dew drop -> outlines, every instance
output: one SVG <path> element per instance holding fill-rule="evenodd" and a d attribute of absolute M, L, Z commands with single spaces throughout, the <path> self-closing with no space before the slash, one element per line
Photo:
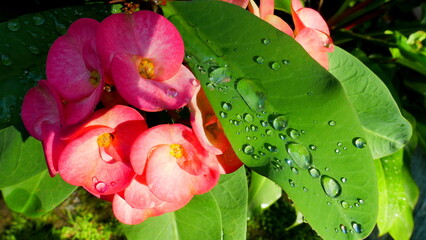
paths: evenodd
<path fill-rule="evenodd" d="M 20 22 L 18 21 L 20 20 L 12 20 L 8 22 L 7 26 L 9 30 L 15 32 L 19 30 L 21 26 Z"/>
<path fill-rule="evenodd" d="M 267 136 L 272 136 L 273 134 L 273 130 L 269 129 L 268 128 L 265 132 Z"/>
<path fill-rule="evenodd" d="M 254 56 L 254 61 L 259 64 L 263 64 L 265 59 L 264 58 L 260 56 L 256 56 L 255 58 Z"/>
<path fill-rule="evenodd" d="M 339 149 L 335 149 L 335 153 L 338 154 L 340 154 L 341 151 Z"/>
<path fill-rule="evenodd" d="M 32 20 L 33 20 L 34 25 L 39 26 L 45 23 L 45 19 L 43 15 L 39 14 L 35 14 L 37 15 L 33 16 Z"/>
<path fill-rule="evenodd" d="M 332 120 L 328 122 L 328 125 L 331 126 L 335 126 L 336 124 L 336 122 Z"/>
<path fill-rule="evenodd" d="M 338 147 L 341 147 L 342 145 L 341 141 L 340 143 L 339 141 L 337 144 Z"/>
<path fill-rule="evenodd" d="M 253 159 L 257 160 L 261 159 L 260 158 L 258 155 L 254 154 L 252 156 Z"/>
<path fill-rule="evenodd" d="M 268 143 L 265 143 L 264 145 L 266 149 L 270 152 L 277 152 L 278 150 L 278 148 L 277 147 L 272 145 Z"/>
<path fill-rule="evenodd" d="M 6 55 L 3 55 L 2 53 L 1 57 L 1 61 L 3 65 L 8 66 L 9 66 L 13 63 L 11 59 Z"/>
<path fill-rule="evenodd" d="M 245 154 L 249 155 L 253 154 L 255 149 L 254 148 L 254 147 L 249 144 L 244 144 L 246 145 L 243 145 L 242 149 Z"/>
<path fill-rule="evenodd" d="M 229 69 L 225 67 L 220 67 L 215 69 L 210 73 L 209 78 L 209 79 L 212 83 L 219 84 L 227 83 L 231 81 L 231 73 Z"/>
<path fill-rule="evenodd" d="M 289 129 L 288 131 L 288 135 L 293 139 L 295 140 L 299 138 L 300 136 L 300 134 L 298 130 L 294 129 Z"/>
<path fill-rule="evenodd" d="M 166 95 L 170 97 L 174 98 L 178 95 L 178 91 L 177 90 L 173 88 L 170 88 L 166 90 Z"/>
<path fill-rule="evenodd" d="M 290 60 L 285 60 L 287 59 L 283 60 L 282 59 L 282 63 L 286 65 L 290 64 Z"/>
<path fill-rule="evenodd" d="M 232 109 L 232 105 L 226 102 L 222 102 L 222 109 L 226 111 L 228 111 Z"/>
<path fill-rule="evenodd" d="M 289 159 L 285 159 L 286 164 L 290 166 L 293 166 L 294 162 L 293 160 Z"/>
<path fill-rule="evenodd" d="M 191 83 L 194 87 L 198 87 L 200 84 L 200 83 L 197 79 L 193 79 Z"/>
<path fill-rule="evenodd" d="M 354 138 L 353 141 L 354 146 L 358 148 L 364 148 L 367 144 L 365 140 L 365 139 L 358 137 L 356 138 Z"/>
<path fill-rule="evenodd" d="M 250 123 L 254 121 L 254 119 L 253 115 L 249 114 L 250 113 L 246 113 L 243 115 L 243 119 L 247 122 Z"/>
<path fill-rule="evenodd" d="M 267 127 L 269 125 L 268 122 L 264 121 L 265 120 L 261 120 L 260 123 L 263 127 Z"/>
<path fill-rule="evenodd" d="M 291 187 L 295 187 L 296 185 L 294 181 L 290 179 L 289 182 L 289 183 Z"/>
<path fill-rule="evenodd" d="M 358 199 L 358 202 L 363 205 L 364 203 L 365 205 L 365 201 L 361 199 Z"/>
<path fill-rule="evenodd" d="M 346 183 L 347 182 L 347 178 L 343 177 L 342 176 L 341 181 L 342 183 Z"/>
<path fill-rule="evenodd" d="M 297 168 L 293 167 L 291 167 L 291 171 L 295 174 L 298 174 L 299 172 Z"/>
<path fill-rule="evenodd" d="M 270 115 L 268 118 L 269 122 L 274 129 L 280 131 L 284 130 L 286 128 L 288 121 L 287 116 L 285 115 Z"/>
<path fill-rule="evenodd" d="M 309 171 L 308 169 L 310 175 L 314 178 L 318 178 L 320 175 L 320 171 L 317 169 L 313 167 L 311 167 L 310 169 L 309 167 Z"/>
<path fill-rule="evenodd" d="M 307 192 L 309 191 L 310 190 L 305 187 L 303 187 L 303 191 L 306 192 Z"/>
<path fill-rule="evenodd" d="M 321 184 L 325 193 L 327 194 L 327 196 L 334 198 L 339 196 L 341 193 L 341 187 L 339 183 L 333 178 L 325 175 L 322 175 L 321 178 Z"/>
<path fill-rule="evenodd" d="M 31 53 L 35 54 L 39 54 L 40 52 L 40 50 L 35 46 L 29 46 L 28 49 Z"/>
<path fill-rule="evenodd" d="M 308 169 L 312 164 L 312 158 L 310 153 L 308 149 L 304 146 L 300 144 L 296 143 L 290 143 L 285 146 L 289 155 L 292 159 L 299 167 Z"/>
<path fill-rule="evenodd" d="M 221 118 L 227 118 L 228 114 L 225 112 L 221 111 L 219 114 Z"/>
<path fill-rule="evenodd" d="M 347 228 L 345 225 L 341 224 L 340 225 L 340 231 L 341 229 L 342 233 L 347 234 L 348 233 Z"/>
<path fill-rule="evenodd" d="M 100 181 L 96 183 L 95 184 L 95 188 L 99 193 L 103 193 L 106 192 L 106 191 L 108 187 L 106 183 L 101 181 Z"/>
<path fill-rule="evenodd" d="M 277 62 L 271 62 L 270 65 L 271 69 L 275 70 L 279 70 L 281 67 L 281 65 Z"/>
<path fill-rule="evenodd" d="M 254 81 L 249 79 L 243 78 L 237 82 L 236 89 L 239 94 L 244 101 L 253 112 L 262 112 L 265 110 L 267 101 L 267 96 L 264 89 L 259 84 Z"/>
<path fill-rule="evenodd" d="M 341 201 L 341 205 L 344 209 L 348 209 L 349 207 L 349 203 L 345 201 Z"/>
<path fill-rule="evenodd" d="M 270 44 L 270 40 L 268 38 L 264 38 L 260 41 L 265 45 L 266 45 Z"/>
<path fill-rule="evenodd" d="M 281 140 L 286 140 L 286 136 L 285 135 L 280 133 L 279 135 L 278 135 Z"/>
<path fill-rule="evenodd" d="M 212 91 L 213 90 L 215 90 L 216 86 L 212 83 L 207 83 L 206 86 L 208 89 Z"/>
<path fill-rule="evenodd" d="M 255 132 L 258 130 L 258 127 L 255 125 L 251 125 L 251 129 L 254 133 Z"/>
<path fill-rule="evenodd" d="M 94 183 L 97 183 L 98 181 L 99 180 L 95 177 L 93 177 L 92 180 Z"/>
<path fill-rule="evenodd" d="M 309 148 L 314 151 L 318 148 L 314 145 L 309 145 Z"/>
<path fill-rule="evenodd" d="M 360 206 L 359 203 L 355 203 L 354 205 L 355 207 L 359 207 Z"/>
<path fill-rule="evenodd" d="M 362 226 L 359 224 L 353 221 L 351 224 L 353 229 L 356 233 L 362 233 Z"/>
<path fill-rule="evenodd" d="M 242 120 L 242 116 L 240 114 L 236 114 L 236 118 L 240 120 Z"/>

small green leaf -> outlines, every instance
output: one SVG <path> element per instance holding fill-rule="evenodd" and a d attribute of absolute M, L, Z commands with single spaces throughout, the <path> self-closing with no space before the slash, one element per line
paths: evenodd
<path fill-rule="evenodd" d="M 348 97 L 360 120 L 366 135 L 367 145 L 370 149 L 374 159 L 380 158 L 391 154 L 402 148 L 408 141 L 412 134 L 412 129 L 410 124 L 402 115 L 397 105 L 383 82 L 371 71 L 357 59 L 342 49 L 336 46 L 334 52 L 330 53 L 330 73 L 334 75 L 341 83 Z"/>
<path fill-rule="evenodd" d="M 70 7 L 33 14 L 25 15 L 6 22 L 0 23 L 0 71 L 1 73 L 0 78 L 0 129 L 12 125 L 18 125 L 21 121 L 19 113 L 23 98 L 27 90 L 35 85 L 37 81 L 45 77 L 45 62 L 50 45 L 61 35 L 65 33 L 71 23 L 79 18 L 90 17 L 100 20 L 108 15 L 107 6 L 102 4 L 94 4 L 84 6 Z"/>
<path fill-rule="evenodd" d="M 53 209 L 68 197 L 77 187 L 70 185 L 62 180 L 59 176 L 51 177 L 50 176 L 47 170 L 46 170 L 30 178 L 15 185 L 4 188 L 2 190 L 3 197 L 8 207 L 14 211 L 19 212 L 32 217 L 39 216 Z"/>
<path fill-rule="evenodd" d="M 267 178 L 260 175 L 253 171 L 252 170 L 249 191 L 249 200 L 248 211 L 249 217 L 259 214 L 263 209 L 267 208 L 278 200 L 282 195 L 282 189 L 275 183 Z"/>
<path fill-rule="evenodd" d="M 167 213 L 157 217 L 151 217 L 141 224 L 135 225 L 123 225 L 124 232 L 128 240 L 153 239 L 182 240 L 197 240 L 201 239 L 206 240 L 214 240 L 221 239 L 221 233 L 222 231 L 220 211 L 214 196 L 211 192 L 201 195 L 197 195 L 183 208 L 175 212 Z"/>
<path fill-rule="evenodd" d="M 380 231 L 380 236 L 388 232 L 389 232 L 395 240 L 402 240 L 409 239 L 412 233 L 414 226 L 412 212 L 419 195 L 419 191 L 415 183 L 408 172 L 408 170 L 403 161 L 403 149 L 402 149 L 392 155 L 375 161 L 377 174 L 379 178 L 379 215 L 377 223 Z"/>
<path fill-rule="evenodd" d="M 234 173 L 221 175 L 219 183 L 211 191 L 215 198 L 220 209 L 221 215 L 223 239 L 228 240 L 246 240 L 247 218 L 247 178 L 245 172 L 245 168 L 242 167 Z"/>
<path fill-rule="evenodd" d="M 289 13 L 291 13 L 291 0 L 275 0 L 275 9 L 283 11 Z"/>
<path fill-rule="evenodd" d="M 11 126 L 4 129 L 0 130 L 0 189 L 17 184 L 47 169 L 42 148 L 41 142 L 31 137 L 24 140 L 22 134 L 12 126 Z"/>
<path fill-rule="evenodd" d="M 313 60 L 295 40 L 243 9 L 221 1 L 197 1 L 193 2 L 170 2 L 163 9 L 164 14 L 174 23 L 183 37 L 186 48 L 186 62 L 199 80 L 226 134 L 239 158 L 249 167 L 272 180 L 282 187 L 313 228 L 325 239 L 360 239 L 366 237 L 374 227 L 377 215 L 377 182 L 370 150 L 363 144 L 364 132 L 356 113 L 339 81 Z"/>

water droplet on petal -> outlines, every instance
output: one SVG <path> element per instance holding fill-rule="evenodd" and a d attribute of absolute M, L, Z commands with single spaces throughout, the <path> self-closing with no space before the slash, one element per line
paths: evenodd
<path fill-rule="evenodd" d="M 275 70 L 279 70 L 281 67 L 281 65 L 277 62 L 271 62 L 270 65 L 271 69 Z"/>
<path fill-rule="evenodd" d="M 264 89 L 256 82 L 252 80 L 243 78 L 245 79 L 238 80 L 236 87 L 237 92 L 239 93 L 241 97 L 251 110 L 255 112 L 262 112 L 265 110 L 267 101 L 267 96 Z"/>
<path fill-rule="evenodd" d="M 266 45 L 270 44 L 270 40 L 267 38 L 263 38 L 261 41 L 262 43 Z"/>
<path fill-rule="evenodd" d="M 265 59 L 264 58 L 260 56 L 256 56 L 255 58 L 254 56 L 254 61 L 259 64 L 263 64 Z"/>
<path fill-rule="evenodd" d="M 314 178 L 316 178 L 320 176 L 320 171 L 317 169 L 313 167 L 312 167 L 310 168 L 309 169 L 309 174 Z"/>
<path fill-rule="evenodd" d="M 299 167 L 308 169 L 312 164 L 312 159 L 311 154 L 308 149 L 304 146 L 300 144 L 296 143 L 290 143 L 285 146 L 289 155 L 292 159 Z"/>
<path fill-rule="evenodd" d="M 356 146 L 358 148 L 364 148 L 367 144 L 365 140 L 365 139 L 358 137 L 356 138 L 354 138 L 353 141 L 354 146 Z"/>
<path fill-rule="evenodd" d="M 173 98 L 174 98 L 178 95 L 178 91 L 177 90 L 173 88 L 169 88 L 168 90 L 167 88 L 166 95 Z"/>
<path fill-rule="evenodd" d="M 249 155 L 253 154 L 255 149 L 254 148 L 254 147 L 248 144 L 244 144 L 246 145 L 243 145 L 242 149 L 245 154 Z"/>
<path fill-rule="evenodd" d="M 20 20 L 18 20 L 14 19 L 16 20 L 12 20 L 8 22 L 7 26 L 9 30 L 14 32 L 19 30 L 21 26 L 20 22 L 18 21 Z"/>
<path fill-rule="evenodd" d="M 353 230 L 357 233 L 362 233 L 362 226 L 359 224 L 353 221 L 351 224 L 352 224 L 352 226 Z"/>
<path fill-rule="evenodd" d="M 94 183 L 97 183 L 98 181 L 99 180 L 95 177 L 93 177 L 92 180 Z"/>
<path fill-rule="evenodd" d="M 32 19 L 34 24 L 34 25 L 39 26 L 45 23 L 45 19 L 43 15 L 39 14 L 35 14 L 37 15 L 34 15 Z"/>
<path fill-rule="evenodd" d="M 333 178 L 325 175 L 322 175 L 321 178 L 321 184 L 325 193 L 327 194 L 327 196 L 334 198 L 339 196 L 341 193 L 341 187 L 339 183 Z"/>
<path fill-rule="evenodd" d="M 197 79 L 193 79 L 192 78 L 191 83 L 194 87 L 198 87 L 200 84 L 200 83 Z"/>
<path fill-rule="evenodd" d="M 226 111 L 228 111 L 232 109 L 232 105 L 228 103 L 224 102 L 222 102 L 222 109 Z"/>
<path fill-rule="evenodd" d="M 336 122 L 332 120 L 328 122 L 328 125 L 331 126 L 335 126 L 336 124 Z"/>
<path fill-rule="evenodd" d="M 104 182 L 100 181 L 96 183 L 95 184 L 95 189 L 100 193 L 102 193 L 106 192 L 106 191 L 108 188 L 107 184 Z"/>
<path fill-rule="evenodd" d="M 269 121 L 272 126 L 275 130 L 281 131 L 285 129 L 287 125 L 288 121 L 287 116 L 285 115 L 270 115 L 268 118 Z"/>

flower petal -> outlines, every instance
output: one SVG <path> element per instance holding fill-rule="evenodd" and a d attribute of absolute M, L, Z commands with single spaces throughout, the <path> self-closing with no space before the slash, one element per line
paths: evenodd
<path fill-rule="evenodd" d="M 328 69 L 328 56 L 327 52 L 328 52 L 333 49 L 331 44 L 329 48 L 328 49 L 325 45 L 324 47 L 322 40 L 319 36 L 317 31 L 313 29 L 309 28 L 304 28 L 296 35 L 295 40 L 300 43 L 303 47 L 309 54 L 309 55 L 319 63 L 326 69 Z"/>
<path fill-rule="evenodd" d="M 116 194 L 115 193 L 112 205 L 114 216 L 121 222 L 125 224 L 133 225 L 138 224 L 144 221 L 149 217 L 157 215 L 156 214 L 156 210 L 154 209 L 142 209 L 134 208 L 127 203 L 120 195 Z"/>
<path fill-rule="evenodd" d="M 293 33 L 293 31 L 289 25 L 283 20 L 279 17 L 275 15 L 266 15 L 264 19 L 265 21 L 269 23 L 276 28 L 281 31 L 292 37 L 294 36 Z"/>
<path fill-rule="evenodd" d="M 106 67 L 107 75 L 110 75 L 109 69 L 113 58 L 117 54 L 122 53 L 149 59 L 154 63 L 155 76 L 154 80 L 162 81 L 170 78 L 178 72 L 184 56 L 184 47 L 182 38 L 174 25 L 164 17 L 151 11 L 139 11 L 128 15 L 121 13 L 111 15 L 102 21 L 96 36 L 97 40 L 97 48 L 101 58 L 102 63 Z"/>
<path fill-rule="evenodd" d="M 96 71 L 101 76 L 101 69 L 93 69 L 94 67 L 99 66 L 99 59 L 92 53 L 87 53 L 88 57 L 88 63 L 86 63 L 83 53 L 83 48 L 87 48 L 87 52 L 92 45 L 89 41 L 95 41 L 95 35 L 99 24 L 100 23 L 93 19 L 84 18 L 76 21 L 71 25 L 66 34 L 60 37 L 54 42 L 49 51 L 47 59 L 46 68 L 47 79 L 58 92 L 60 97 L 68 101 L 77 101 L 90 95 L 98 85 L 91 84 L 91 71 Z"/>
<path fill-rule="evenodd" d="M 304 28 L 312 28 L 320 31 L 326 34 L 326 35 L 330 35 L 330 32 L 327 24 L 321 15 L 316 10 L 309 8 L 301 8 L 297 10 L 295 10 L 292 5 L 292 15 L 295 26 L 295 31 L 294 31 L 296 35 Z M 293 0 L 292 3 L 294 2 L 298 2 L 300 0 Z"/>
<path fill-rule="evenodd" d="M 238 6 L 239 6 L 243 8 L 243 9 L 247 8 L 247 7 L 249 0 L 221 0 Z"/>
<path fill-rule="evenodd" d="M 142 78 L 139 74 L 135 63 L 130 55 L 126 55 L 120 54 L 115 57 L 112 62 L 112 72 L 117 89 L 122 97 L 130 104 L 145 111 L 160 111 L 166 109 L 177 109 L 186 105 L 192 96 L 195 87 L 193 86 L 195 78 L 191 72 L 184 66 L 180 63 L 180 68 L 176 75 L 165 81 L 154 81 L 156 80 Z"/>

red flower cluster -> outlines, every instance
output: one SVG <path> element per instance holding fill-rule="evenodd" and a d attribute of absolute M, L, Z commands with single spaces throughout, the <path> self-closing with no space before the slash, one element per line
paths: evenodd
<path fill-rule="evenodd" d="M 29 133 L 42 142 L 49 171 L 52 176 L 59 173 L 64 180 L 72 185 L 81 186 L 94 195 L 112 202 L 114 214 L 122 223 L 137 224 L 148 218 L 179 209 L 189 202 L 195 194 L 204 194 L 215 186 L 221 173 L 233 172 L 242 165 L 231 148 L 213 111 L 193 74 L 183 65 L 184 45 L 177 29 L 165 17 L 149 11 L 140 11 L 130 15 L 115 14 L 108 17 L 100 23 L 95 20 L 86 18 L 78 20 L 72 24 L 66 34 L 55 41 L 49 52 L 47 60 L 47 80 L 40 80 L 37 86 L 28 91 L 22 106 L 22 119 Z M 192 128 L 181 124 L 158 125 L 149 129 L 143 116 L 144 112 L 180 109 L 188 104 L 190 108 Z"/>

